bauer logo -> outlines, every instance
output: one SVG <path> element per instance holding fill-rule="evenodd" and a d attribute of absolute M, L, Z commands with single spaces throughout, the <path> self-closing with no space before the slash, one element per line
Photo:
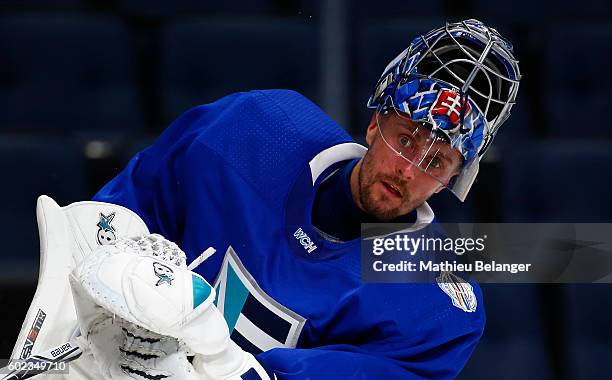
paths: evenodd
<path fill-rule="evenodd" d="M 317 246 L 313 243 L 311 239 L 302 229 L 303 228 L 298 228 L 293 235 L 300 243 L 308 253 L 312 253 L 313 251 L 317 249 Z"/>
<path fill-rule="evenodd" d="M 173 270 L 169 267 L 158 262 L 154 262 L 153 267 L 154 273 L 159 279 L 155 285 L 158 286 L 165 283 L 171 286 L 174 278 Z"/>
<path fill-rule="evenodd" d="M 113 212 L 108 215 L 104 215 L 101 211 L 99 221 L 97 225 L 99 229 L 98 228 L 97 235 L 97 243 L 100 245 L 107 245 L 113 243 L 116 239 L 116 231 L 115 227 L 111 225 L 112 222 L 115 217 L 115 213 Z"/>
<path fill-rule="evenodd" d="M 31 354 L 34 345 L 39 334 L 43 324 L 46 317 L 46 313 L 39 309 L 37 313 L 36 317 L 29 332 L 23 347 L 20 357 L 21 360 L 28 358 Z"/>

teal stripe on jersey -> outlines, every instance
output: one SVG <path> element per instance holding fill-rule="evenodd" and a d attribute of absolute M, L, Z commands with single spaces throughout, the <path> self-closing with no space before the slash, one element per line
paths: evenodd
<path fill-rule="evenodd" d="M 249 293 L 248 289 L 243 284 L 231 265 L 227 265 L 227 279 L 225 293 L 224 312 L 224 316 L 229 328 L 230 335 L 232 332 Z"/>

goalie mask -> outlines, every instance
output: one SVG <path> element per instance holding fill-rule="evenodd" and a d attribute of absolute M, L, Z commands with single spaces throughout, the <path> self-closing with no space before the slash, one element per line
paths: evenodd
<path fill-rule="evenodd" d="M 477 20 L 468 20 L 463 22 L 447 24 L 413 40 L 410 46 L 388 64 L 366 106 L 376 109 L 376 119 L 379 132 L 385 144 L 397 154 L 434 178 L 454 193 L 460 200 L 464 201 L 478 173 L 479 162 L 490 145 L 500 126 L 509 116 L 517 94 L 520 78 L 518 63 L 514 58 L 512 45 L 494 29 L 487 27 Z"/>

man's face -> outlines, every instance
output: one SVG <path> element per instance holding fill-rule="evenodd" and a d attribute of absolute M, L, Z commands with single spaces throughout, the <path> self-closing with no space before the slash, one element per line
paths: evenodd
<path fill-rule="evenodd" d="M 442 190 L 451 178 L 458 173 L 463 159 L 460 153 L 441 140 L 426 140 L 430 133 L 411 120 L 391 112 L 383 118 L 379 117 L 378 122 L 382 127 L 379 131 L 376 117 L 373 117 L 367 130 L 366 140 L 369 146 L 369 150 L 353 171 L 351 178 L 351 187 L 354 199 L 361 209 L 380 220 L 387 221 L 410 212 L 427 200 L 431 195 Z M 420 164 L 421 169 L 411 162 Z M 399 150 L 404 157 L 397 155 Z"/>

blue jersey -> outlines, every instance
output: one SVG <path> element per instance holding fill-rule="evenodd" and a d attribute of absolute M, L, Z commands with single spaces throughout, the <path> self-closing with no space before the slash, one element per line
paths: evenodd
<path fill-rule="evenodd" d="M 346 242 L 334 242 L 324 239 L 311 224 L 312 206 L 317 188 L 327 174 L 340 163 L 363 156 L 366 149 L 352 140 L 345 131 L 306 98 L 292 91 L 269 90 L 234 94 L 213 103 L 194 108 L 179 117 L 152 146 L 137 154 L 122 172 L 95 195 L 95 200 L 119 204 L 131 209 L 141 216 L 150 229 L 178 243 L 186 251 L 188 263 L 211 245 L 218 251 L 196 270 L 217 288 L 216 303 L 227 321 L 233 340 L 256 357 L 264 367 L 282 379 L 391 379 L 444 379 L 454 377 L 465 364 L 482 333 L 485 319 L 480 290 L 473 284 L 478 306 L 471 313 L 453 305 L 451 298 L 436 284 L 363 284 L 360 271 L 360 239 Z M 431 209 L 425 204 L 417 209 L 417 221 L 433 221 Z"/>

